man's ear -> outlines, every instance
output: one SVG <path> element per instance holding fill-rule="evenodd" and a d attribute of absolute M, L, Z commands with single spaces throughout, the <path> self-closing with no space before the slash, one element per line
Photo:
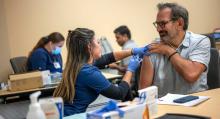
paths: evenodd
<path fill-rule="evenodd" d="M 122 39 L 121 42 L 126 42 L 128 39 L 128 38 L 127 34 L 123 34 L 125 35 L 122 35 Z M 122 40 L 123 40 L 124 41 L 122 41 Z"/>
<path fill-rule="evenodd" d="M 184 22 L 183 18 L 180 18 L 176 21 L 178 21 L 178 30 L 183 30 L 184 24 Z"/>

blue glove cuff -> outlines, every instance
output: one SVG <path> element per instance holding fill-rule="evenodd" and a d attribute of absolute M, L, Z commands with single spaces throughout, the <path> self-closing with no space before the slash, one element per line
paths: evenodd
<path fill-rule="evenodd" d="M 96 111 L 91 114 L 90 115 L 95 115 L 101 117 L 102 117 L 103 114 L 111 111 L 118 111 L 120 118 L 123 118 L 125 113 L 125 112 L 118 107 L 116 102 L 112 100 L 110 100 L 107 105 L 100 109 Z M 87 118 L 90 119 L 89 115 L 88 114 L 87 113 Z"/>
<path fill-rule="evenodd" d="M 127 68 L 127 71 L 129 71 L 133 73 L 135 72 L 133 69 L 129 68 Z"/>

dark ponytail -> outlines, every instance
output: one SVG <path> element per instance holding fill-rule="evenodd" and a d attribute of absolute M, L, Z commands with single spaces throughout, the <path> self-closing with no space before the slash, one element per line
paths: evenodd
<path fill-rule="evenodd" d="M 89 60 L 90 56 L 88 45 L 93 42 L 92 41 L 95 34 L 94 31 L 91 30 L 86 28 L 77 28 L 74 30 L 69 32 L 67 39 L 66 45 L 67 49 L 67 59 L 64 71 L 63 72 L 63 76 L 61 81 L 57 88 L 55 90 L 53 94 L 54 97 L 62 97 L 65 102 L 67 102 L 72 103 L 74 99 L 75 93 L 75 86 L 77 77 L 80 70 L 83 64 Z"/>
<path fill-rule="evenodd" d="M 64 41 L 64 39 L 63 35 L 58 32 L 54 32 L 52 33 L 48 36 L 42 37 L 37 43 L 29 54 L 28 57 L 30 57 L 35 50 L 39 48 L 43 48 L 45 45 L 51 41 L 53 43 L 58 43 L 62 41 Z"/>

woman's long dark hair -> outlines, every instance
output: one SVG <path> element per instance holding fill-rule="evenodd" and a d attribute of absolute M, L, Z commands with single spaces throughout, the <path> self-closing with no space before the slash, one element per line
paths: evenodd
<path fill-rule="evenodd" d="M 45 37 L 42 37 L 37 43 L 31 51 L 28 56 L 31 56 L 34 51 L 39 48 L 43 48 L 45 45 L 51 41 L 53 43 L 58 43 L 65 40 L 62 34 L 58 32 L 54 32 Z"/>
<path fill-rule="evenodd" d="M 69 32 L 67 39 L 66 45 L 68 53 L 65 68 L 63 74 L 63 78 L 61 82 L 57 88 L 55 90 L 53 94 L 54 97 L 62 97 L 65 102 L 67 102 L 72 103 L 75 95 L 75 84 L 77 76 L 83 64 L 87 63 L 90 57 L 90 52 L 88 47 L 92 42 L 94 35 L 94 31 L 91 30 L 86 28 L 77 28 L 74 30 Z"/>

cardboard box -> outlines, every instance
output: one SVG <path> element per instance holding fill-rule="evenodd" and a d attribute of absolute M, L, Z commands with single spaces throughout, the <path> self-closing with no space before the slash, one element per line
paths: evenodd
<path fill-rule="evenodd" d="M 9 90 L 14 91 L 18 91 L 30 89 L 39 88 L 43 86 L 43 79 L 42 72 L 38 71 L 37 72 L 33 72 L 21 74 L 14 74 L 9 76 L 9 80 L 8 82 L 9 86 Z"/>
<path fill-rule="evenodd" d="M 144 102 L 148 107 L 150 117 L 156 115 L 158 111 L 157 98 L 158 100 L 158 90 L 157 86 L 152 86 L 148 87 L 144 89 L 142 89 L 138 91 L 139 95 L 139 99 L 140 97 L 143 104 Z"/>

